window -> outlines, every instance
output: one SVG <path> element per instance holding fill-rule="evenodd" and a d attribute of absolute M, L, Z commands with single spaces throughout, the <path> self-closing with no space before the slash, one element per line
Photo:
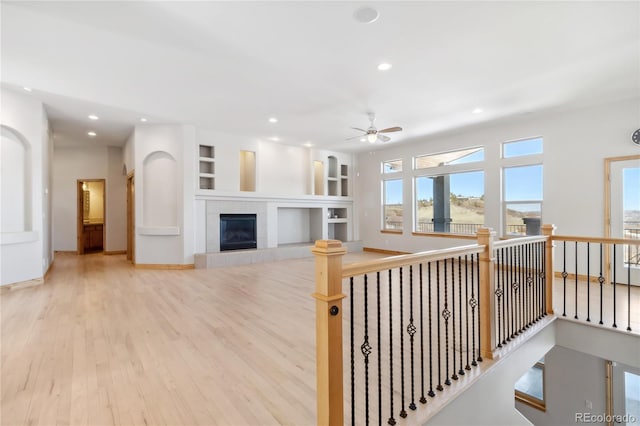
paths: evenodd
<path fill-rule="evenodd" d="M 480 147 L 474 147 L 456 151 L 434 154 L 419 156 L 415 157 L 414 162 L 414 169 L 423 169 L 450 165 L 463 164 L 481 161 L 484 161 L 484 148 Z"/>
<path fill-rule="evenodd" d="M 402 230 L 403 226 L 403 203 L 402 198 L 403 187 L 401 179 L 391 179 L 387 180 L 383 180 L 383 230 Z"/>
<path fill-rule="evenodd" d="M 535 138 L 503 143 L 503 158 L 508 158 L 539 154 L 543 153 L 543 140 L 540 136 L 540 138 Z"/>
<path fill-rule="evenodd" d="M 484 171 L 479 171 L 466 172 L 432 176 L 419 176 L 415 178 L 415 232 L 447 232 L 465 234 L 475 234 L 484 223 Z"/>
<path fill-rule="evenodd" d="M 387 174 L 385 173 L 390 173 L 401 172 L 402 170 L 402 161 L 403 160 L 399 159 L 398 160 L 394 160 L 386 161 L 382 162 L 382 173 Z"/>
<path fill-rule="evenodd" d="M 504 196 L 504 221 L 506 228 L 504 232 L 508 235 L 540 235 L 540 228 L 543 193 L 543 165 L 538 165 L 510 167 L 503 169 Z"/>
<path fill-rule="evenodd" d="M 515 400 L 543 411 L 546 411 L 546 408 L 544 387 L 544 358 L 542 358 L 521 377 L 515 384 Z"/>

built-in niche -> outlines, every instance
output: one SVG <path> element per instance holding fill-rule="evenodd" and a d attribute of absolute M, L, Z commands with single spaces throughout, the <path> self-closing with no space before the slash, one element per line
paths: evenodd
<path fill-rule="evenodd" d="M 339 195 L 338 190 L 338 164 L 336 156 L 328 156 L 327 160 L 328 164 L 327 183 L 327 195 L 331 196 L 335 196 Z"/>
<path fill-rule="evenodd" d="M 178 198 L 178 183 L 183 181 L 179 178 L 177 163 L 174 157 L 170 154 L 164 151 L 155 151 L 147 156 L 143 162 L 143 205 L 142 218 L 144 227 L 178 227 L 178 209 L 180 205 Z"/>
<path fill-rule="evenodd" d="M 198 188 L 202 190 L 215 190 L 215 146 L 200 144 L 198 147 Z"/>
<path fill-rule="evenodd" d="M 322 161 L 314 161 L 314 190 L 313 195 L 324 195 L 324 165 Z"/>
<path fill-rule="evenodd" d="M 256 192 L 256 153 L 252 151 L 248 151 L 240 150 L 240 162 L 239 166 L 240 174 L 240 191 Z"/>
<path fill-rule="evenodd" d="M 31 207 L 32 187 L 31 177 L 30 144 L 22 134 L 8 126 L 0 125 L 1 130 L 0 181 L 0 192 L 1 212 L 0 233 L 15 233 L 32 231 Z"/>

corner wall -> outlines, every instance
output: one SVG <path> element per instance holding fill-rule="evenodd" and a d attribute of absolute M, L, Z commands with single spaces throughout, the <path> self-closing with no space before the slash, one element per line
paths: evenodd
<path fill-rule="evenodd" d="M 3 285 L 42 278 L 53 260 L 53 255 L 50 246 L 51 227 L 49 202 L 50 190 L 50 176 L 49 172 L 50 154 L 50 146 L 48 122 L 42 103 L 25 96 L 6 89 L 0 89 L 0 104 L 1 108 L 0 123 L 16 132 L 27 141 L 29 148 L 26 152 L 30 170 L 28 198 L 27 202 L 30 208 L 29 227 L 22 232 L 8 232 L 0 229 L 0 285 Z"/>

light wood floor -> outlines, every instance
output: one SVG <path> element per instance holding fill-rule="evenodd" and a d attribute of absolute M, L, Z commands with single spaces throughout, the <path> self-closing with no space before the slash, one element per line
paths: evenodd
<path fill-rule="evenodd" d="M 0 421 L 1 425 L 108 424 L 169 424 L 174 425 L 215 424 L 227 425 L 314 424 L 316 419 L 315 378 L 315 341 L 314 258 L 208 270 L 172 271 L 135 270 L 120 256 L 57 254 L 53 271 L 44 285 L 6 292 L 0 295 L 1 321 L 1 396 Z M 346 255 L 346 263 L 379 256 L 361 253 Z"/>
<path fill-rule="evenodd" d="M 173 425 L 218 424 L 222 425 L 315 424 L 315 303 L 311 295 L 314 289 L 314 258 L 206 270 L 160 271 L 134 269 L 120 256 L 58 254 L 52 272 L 44 285 L 0 293 L 1 324 L 0 373 L 1 387 L 0 425 L 109 424 Z M 371 253 L 356 253 L 345 256 L 345 264 L 381 256 Z M 633 288 L 633 304 L 639 307 L 638 290 Z M 412 424 L 411 415 L 406 422 L 396 417 L 400 424 Z M 620 307 L 621 319 L 627 313 Z M 556 280 L 555 295 L 560 290 Z M 345 397 L 349 389 L 345 383 Z"/>

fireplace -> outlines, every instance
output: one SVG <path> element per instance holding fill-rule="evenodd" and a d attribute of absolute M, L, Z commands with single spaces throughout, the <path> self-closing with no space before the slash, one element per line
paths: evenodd
<path fill-rule="evenodd" d="M 243 249 L 250 249 L 257 248 L 256 225 L 256 214 L 220 214 L 220 251 Z"/>

